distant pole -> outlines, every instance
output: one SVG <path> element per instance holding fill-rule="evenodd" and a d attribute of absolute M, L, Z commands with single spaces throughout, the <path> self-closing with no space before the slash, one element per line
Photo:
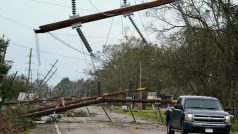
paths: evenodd
<path fill-rule="evenodd" d="M 18 71 L 16 71 L 16 72 L 11 80 L 8 89 L 7 89 L 9 91 L 13 83 L 15 78 L 16 78 L 16 75 L 17 75 Z M 6 99 L 4 98 L 4 99 Z M 4 101 L 5 101 L 5 100 Z"/>
<path fill-rule="evenodd" d="M 30 84 L 31 72 L 31 66 L 32 52 L 32 48 L 30 48 L 29 62 L 28 73 L 28 77 L 27 86 L 31 85 Z M 28 91 L 30 90 L 29 88 Z"/>
<path fill-rule="evenodd" d="M 44 84 L 45 79 L 46 79 L 55 66 L 57 64 L 58 60 L 56 60 L 56 61 L 52 66 L 51 68 L 47 73 L 43 79 L 38 85 L 38 88 L 35 92 L 35 94 L 39 91 L 42 86 L 42 84 Z"/>
<path fill-rule="evenodd" d="M 98 83 L 97 91 L 98 90 L 97 92 L 98 98 L 101 94 L 101 84 L 99 80 Z"/>
<path fill-rule="evenodd" d="M 140 62 L 140 75 L 139 73 L 140 77 L 139 75 L 140 80 L 140 84 L 139 85 L 141 89 L 142 85 L 142 73 L 141 60 Z M 139 98 L 142 99 L 142 91 L 140 91 L 140 93 L 139 96 L 140 94 Z M 140 105 L 140 110 L 142 110 L 142 103 L 138 104 Z"/>
<path fill-rule="evenodd" d="M 55 70 L 50 76 L 44 83 L 40 88 L 39 86 L 39 90 L 41 90 L 47 83 L 52 77 L 56 72 L 58 69 L 55 69 Z"/>
<path fill-rule="evenodd" d="M 142 71 L 141 64 L 141 60 L 140 62 L 140 89 L 142 86 Z"/>

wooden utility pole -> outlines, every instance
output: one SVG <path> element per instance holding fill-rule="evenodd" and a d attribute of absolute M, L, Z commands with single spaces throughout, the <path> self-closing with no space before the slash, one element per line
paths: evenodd
<path fill-rule="evenodd" d="M 137 99 L 139 100 L 129 99 L 130 100 L 122 99 L 118 99 L 102 98 L 99 98 L 91 100 L 87 101 L 83 101 L 78 103 L 76 103 L 72 105 L 67 105 L 67 104 L 64 106 L 62 105 L 58 107 L 49 108 L 44 110 L 33 112 L 35 113 L 28 113 L 28 116 L 31 117 L 37 117 L 49 115 L 55 113 L 53 112 L 57 113 L 66 111 L 82 107 L 88 106 L 93 104 L 97 104 L 107 102 L 115 102 L 124 103 L 128 102 L 135 103 L 153 103 L 157 102 L 169 104 L 173 104 L 174 103 L 170 100 L 145 100 Z"/>
<path fill-rule="evenodd" d="M 64 28 L 69 27 L 78 23 L 82 23 L 80 24 L 86 23 L 103 19 L 116 16 L 121 15 L 128 13 L 134 12 L 142 10 L 159 6 L 171 3 L 179 0 L 157 0 L 155 1 L 149 2 L 135 5 L 127 7 L 116 9 L 99 13 L 94 14 L 70 19 L 53 23 L 41 26 L 37 30 L 36 28 L 35 33 L 43 33 L 52 31 Z"/>
<path fill-rule="evenodd" d="M 31 66 L 32 52 L 32 48 L 30 48 L 29 62 L 28 73 L 28 77 L 27 86 L 31 85 L 30 84 L 31 72 Z M 30 89 L 29 88 L 29 90 L 30 90 Z"/>
<path fill-rule="evenodd" d="M 50 76 L 44 83 L 40 88 L 39 86 L 39 90 L 41 90 L 47 83 L 52 77 L 56 72 L 57 70 L 56 68 L 55 70 Z"/>
<path fill-rule="evenodd" d="M 141 60 L 140 62 L 140 74 L 139 72 L 140 84 L 139 82 L 140 85 L 140 89 L 142 85 L 142 73 Z M 142 99 L 142 91 L 140 91 L 139 95 L 139 99 Z M 143 104 L 142 103 L 138 104 L 140 105 L 140 110 L 144 109 L 143 108 Z"/>
<path fill-rule="evenodd" d="M 56 62 L 53 64 L 51 68 L 47 73 L 43 79 L 38 86 L 38 88 L 35 92 L 34 94 L 35 94 L 40 90 L 40 86 L 41 87 L 45 80 L 48 76 L 57 63 L 58 61 L 57 59 Z"/>

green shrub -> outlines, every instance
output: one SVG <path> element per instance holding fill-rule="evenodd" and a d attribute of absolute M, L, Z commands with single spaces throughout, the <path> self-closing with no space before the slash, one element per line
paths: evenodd
<path fill-rule="evenodd" d="M 27 130 L 28 128 L 32 128 L 36 125 L 32 122 L 31 118 L 25 117 L 27 109 L 19 105 L 15 105 L 15 106 L 8 107 L 3 110 L 0 111 L 0 123 L 1 121 L 0 129 L 0 133 L 14 133 Z"/>

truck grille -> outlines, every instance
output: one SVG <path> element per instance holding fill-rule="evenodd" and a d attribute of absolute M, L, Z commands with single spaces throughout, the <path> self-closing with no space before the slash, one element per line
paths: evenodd
<path fill-rule="evenodd" d="M 224 116 L 214 116 L 200 115 L 194 115 L 194 121 L 199 122 L 207 122 L 216 123 L 220 123 L 224 122 L 225 118 L 224 120 Z"/>

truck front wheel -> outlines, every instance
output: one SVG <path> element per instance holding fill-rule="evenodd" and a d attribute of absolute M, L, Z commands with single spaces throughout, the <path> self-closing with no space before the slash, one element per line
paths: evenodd
<path fill-rule="evenodd" d="M 174 134 L 175 133 L 174 130 L 172 130 L 170 121 L 168 119 L 167 124 L 167 134 Z"/>
<path fill-rule="evenodd" d="M 189 134 L 187 133 L 189 132 L 185 131 L 184 126 L 182 121 L 181 126 L 181 134 Z"/>

